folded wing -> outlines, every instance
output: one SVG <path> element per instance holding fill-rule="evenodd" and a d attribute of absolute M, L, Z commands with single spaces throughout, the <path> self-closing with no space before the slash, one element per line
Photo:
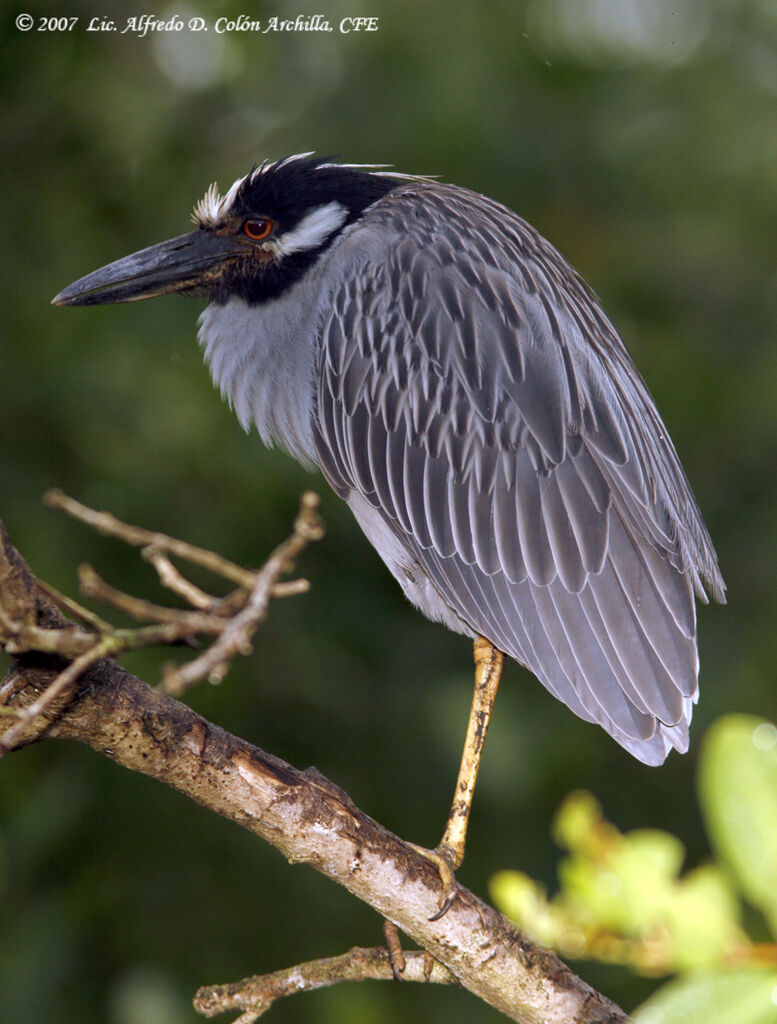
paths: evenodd
<path fill-rule="evenodd" d="M 336 291 L 322 336 L 315 444 L 321 468 L 340 495 L 360 494 L 386 526 L 414 569 L 431 582 L 434 594 L 471 634 L 482 634 L 534 672 L 548 689 L 582 718 L 599 723 L 639 759 L 659 764 L 672 746 L 684 751 L 698 676 L 694 590 L 703 598 L 702 579 L 719 600 L 724 590 L 712 546 L 682 469 L 652 399 L 616 333 L 579 277 L 535 231 L 502 206 L 454 187 L 431 185 L 391 193 L 342 245 L 354 269 Z M 376 253 L 369 217 L 389 242 Z M 426 613 L 440 619 L 433 606 L 419 602 Z"/>

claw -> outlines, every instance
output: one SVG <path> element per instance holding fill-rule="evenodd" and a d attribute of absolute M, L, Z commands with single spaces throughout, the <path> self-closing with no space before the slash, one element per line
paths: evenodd
<path fill-rule="evenodd" d="M 457 884 L 454 872 L 455 856 L 449 848 L 443 844 L 432 850 L 410 843 L 410 847 L 436 867 L 442 884 L 442 890 L 439 900 L 439 911 L 427 920 L 431 922 L 439 920 L 446 914 L 453 902 L 457 893 Z"/>
<path fill-rule="evenodd" d="M 406 967 L 406 962 L 399 938 L 397 926 L 390 920 L 384 918 L 383 925 L 383 932 L 392 973 L 395 981 L 401 981 L 403 973 Z"/>

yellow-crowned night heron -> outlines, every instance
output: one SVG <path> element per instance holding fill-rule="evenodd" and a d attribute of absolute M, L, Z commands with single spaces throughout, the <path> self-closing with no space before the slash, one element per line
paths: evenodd
<path fill-rule="evenodd" d="M 455 798 L 437 860 L 457 867 L 463 856 L 467 818 L 483 741 L 505 653 L 532 670 L 548 690 L 584 720 L 598 723 L 641 762 L 659 765 L 672 747 L 685 752 L 698 675 L 694 591 L 704 601 L 703 580 L 720 601 L 725 591 L 711 542 L 665 426 L 620 338 L 581 278 L 535 230 L 507 208 L 469 190 L 374 167 L 339 164 L 307 154 L 257 166 L 221 197 L 213 185 L 194 211 L 195 231 L 129 256 L 82 278 L 53 299 L 57 305 L 86 305 L 137 300 L 172 292 L 200 292 L 211 301 L 200 318 L 199 339 L 213 377 L 246 429 L 254 424 L 266 443 L 278 443 L 305 465 L 317 466 L 344 501 L 409 598 L 425 615 L 475 639 L 476 692 Z"/>

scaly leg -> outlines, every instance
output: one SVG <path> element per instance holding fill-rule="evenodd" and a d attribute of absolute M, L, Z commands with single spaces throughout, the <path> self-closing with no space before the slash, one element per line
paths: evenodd
<path fill-rule="evenodd" d="M 474 642 L 475 682 L 473 699 L 454 797 L 441 843 L 432 851 L 414 847 L 436 865 L 444 886 L 439 911 L 431 920 L 439 919 L 447 912 L 455 894 L 454 871 L 463 863 L 468 821 L 484 742 L 502 671 L 504 656 L 488 639 L 479 636 Z"/>

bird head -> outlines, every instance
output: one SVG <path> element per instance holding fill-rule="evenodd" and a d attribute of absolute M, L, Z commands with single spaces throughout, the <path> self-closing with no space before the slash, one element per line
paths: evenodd
<path fill-rule="evenodd" d="M 345 228 L 359 218 L 363 211 L 411 176 L 390 173 L 377 165 L 346 165 L 305 154 L 259 165 L 244 177 L 237 180 L 223 197 L 213 184 L 193 210 L 194 231 L 139 251 L 92 272 L 64 289 L 51 301 L 57 306 L 81 306 L 136 301 L 174 292 L 205 295 L 211 302 L 222 303 L 234 295 L 251 305 L 275 298 L 302 276 Z"/>

